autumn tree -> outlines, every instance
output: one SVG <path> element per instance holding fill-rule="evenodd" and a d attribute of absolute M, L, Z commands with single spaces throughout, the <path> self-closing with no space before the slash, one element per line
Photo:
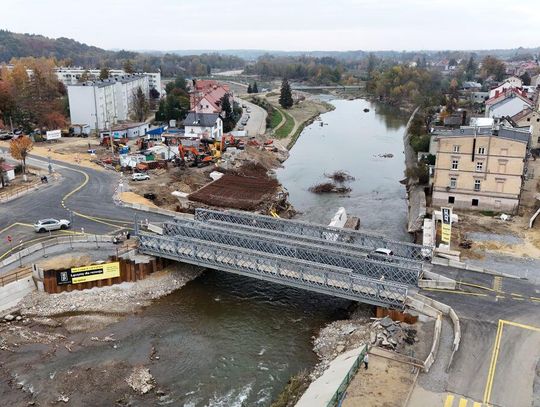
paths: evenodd
<path fill-rule="evenodd" d="M 78 79 L 79 84 L 80 83 L 83 83 L 89 81 L 90 79 L 90 74 L 88 70 L 85 70 Z"/>
<path fill-rule="evenodd" d="M 101 68 L 99 78 L 101 80 L 103 80 L 108 79 L 110 75 L 110 70 L 106 67 Z"/>
<path fill-rule="evenodd" d="M 497 81 L 502 81 L 506 73 L 506 67 L 504 62 L 495 57 L 487 55 L 482 62 L 482 67 L 481 74 L 484 79 L 492 75 L 493 75 Z"/>
<path fill-rule="evenodd" d="M 134 119 L 140 122 L 144 122 L 148 116 L 149 110 L 149 103 L 146 96 L 143 91 L 141 87 L 138 87 L 133 93 L 133 98 L 132 105 L 133 115 Z"/>
<path fill-rule="evenodd" d="M 11 140 L 10 145 L 10 153 L 13 158 L 17 160 L 21 161 L 23 173 L 24 175 L 26 172 L 26 159 L 29 153 L 33 149 L 33 144 L 31 140 L 28 136 L 21 136 L 16 139 Z"/>
<path fill-rule="evenodd" d="M 281 88 L 280 93 L 279 102 L 282 107 L 287 109 L 293 106 L 294 100 L 293 102 L 292 92 L 288 81 L 285 77 L 285 79 L 283 79 Z"/>

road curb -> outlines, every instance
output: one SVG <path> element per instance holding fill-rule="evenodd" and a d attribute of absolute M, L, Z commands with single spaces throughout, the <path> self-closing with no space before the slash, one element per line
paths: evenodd
<path fill-rule="evenodd" d="M 521 277 L 505 273 L 487 269 L 480 267 L 471 265 L 463 262 L 434 257 L 431 263 L 435 265 L 439 265 L 461 269 L 474 272 L 496 276 L 508 278 L 519 279 L 524 279 Z"/>

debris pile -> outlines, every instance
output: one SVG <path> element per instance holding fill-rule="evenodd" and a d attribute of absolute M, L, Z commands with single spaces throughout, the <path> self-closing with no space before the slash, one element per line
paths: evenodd
<path fill-rule="evenodd" d="M 315 193 L 347 193 L 351 191 L 351 188 L 342 186 L 338 186 L 330 182 L 324 182 L 326 183 L 321 183 L 313 186 L 309 188 L 309 191 Z"/>
<path fill-rule="evenodd" d="M 409 326 L 408 324 L 394 321 L 387 316 L 381 319 L 375 320 L 371 325 L 370 340 L 371 346 L 377 346 L 393 350 L 397 350 L 398 347 L 404 343 L 412 346 L 417 340 L 416 335 L 417 331 Z"/>
<path fill-rule="evenodd" d="M 328 174 L 324 173 L 325 177 L 329 178 L 335 181 L 336 182 L 342 183 L 346 181 L 351 181 L 355 180 L 355 178 L 346 172 L 342 170 L 338 170 L 340 171 L 335 171 L 334 173 Z"/>
<path fill-rule="evenodd" d="M 133 390 L 142 395 L 147 393 L 152 390 L 155 386 L 155 381 L 148 368 L 142 366 L 134 367 L 130 375 L 126 380 L 128 384 Z"/>

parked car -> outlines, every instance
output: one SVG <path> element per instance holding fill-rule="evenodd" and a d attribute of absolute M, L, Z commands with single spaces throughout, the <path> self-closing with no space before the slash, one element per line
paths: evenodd
<path fill-rule="evenodd" d="M 71 225 L 71 221 L 64 219 L 59 219 L 61 220 L 55 219 L 50 218 L 46 219 L 38 220 L 33 226 L 35 231 L 39 233 L 56 230 L 63 230 L 68 229 Z"/>
<path fill-rule="evenodd" d="M 242 106 L 241 107 L 245 109 L 246 107 L 247 109 L 247 105 L 246 104 L 242 104 Z"/>
<path fill-rule="evenodd" d="M 137 181 L 149 180 L 150 178 L 148 174 L 144 173 L 133 173 L 132 178 L 132 180 Z"/>
<path fill-rule="evenodd" d="M 246 110 L 247 113 L 250 113 L 251 111 L 250 107 L 249 109 L 248 107 Z"/>
<path fill-rule="evenodd" d="M 13 134 L 11 133 L 5 132 L 1 132 L 0 135 L 0 140 L 9 140 L 13 138 Z"/>

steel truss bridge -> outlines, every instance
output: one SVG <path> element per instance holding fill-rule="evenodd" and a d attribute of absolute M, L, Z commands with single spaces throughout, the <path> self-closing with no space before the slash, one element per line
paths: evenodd
<path fill-rule="evenodd" d="M 209 268 L 225 271 L 366 303 L 397 308 L 403 308 L 409 286 L 416 286 L 422 274 L 423 266 L 421 259 L 431 256 L 432 248 L 402 242 L 392 241 L 378 235 L 276 218 L 244 212 L 197 209 L 194 220 L 178 218 L 163 224 L 163 235 L 152 234 L 138 231 L 140 252 Z M 381 247 L 390 248 L 396 255 L 391 257 L 374 255 L 373 250 Z"/>

